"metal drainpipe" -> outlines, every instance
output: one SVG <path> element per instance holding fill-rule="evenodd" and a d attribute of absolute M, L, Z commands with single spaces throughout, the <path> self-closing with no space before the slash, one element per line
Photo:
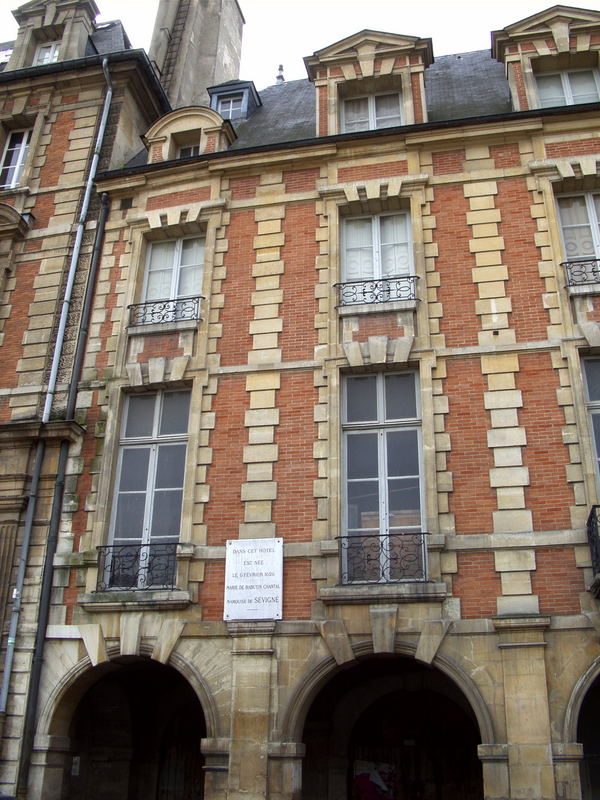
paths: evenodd
<path fill-rule="evenodd" d="M 69 443 L 63 439 L 60 449 L 40 598 L 40 606 L 34 651 L 28 691 L 17 785 L 17 796 L 26 797 L 30 764 L 34 741 L 36 714 L 43 657 L 43 648 L 50 606 L 53 572 L 53 563 L 58 537 Z M 106 128 L 113 93 L 113 89 L 108 70 L 108 60 L 103 58 L 102 67 L 107 85 L 107 90 L 77 229 L 75 244 L 69 267 L 67 283 L 42 419 L 43 424 L 48 422 L 56 389 L 57 378 L 74 283 L 92 189 Z M 17 632 L 25 574 L 28 558 L 40 476 L 44 454 L 44 440 L 39 440 L 36 451 L 31 489 L 28 501 L 19 565 L 23 564 L 22 575 L 20 568 L 14 593 L 15 601 L 10 629 L 14 629 L 12 644 L 9 637 L 8 647 L 12 649 L 9 668 L 7 672 L 8 650 L 0 698 L 7 697 L 14 652 L 14 640 Z M 82 318 L 82 322 L 67 403 L 67 419 L 73 416 L 79 375 L 74 370 L 81 367 L 85 342 L 82 332 L 87 332 L 95 281 L 90 280 L 96 273 L 108 207 L 104 200 L 97 228 Z M 88 315 L 84 325 L 83 313 Z"/>

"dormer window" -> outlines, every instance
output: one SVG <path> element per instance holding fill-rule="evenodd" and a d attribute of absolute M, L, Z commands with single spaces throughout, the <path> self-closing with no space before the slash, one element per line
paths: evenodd
<path fill-rule="evenodd" d="M 200 144 L 195 144 L 191 145 L 182 146 L 179 148 L 177 156 L 181 159 L 200 155 Z"/>
<path fill-rule="evenodd" d="M 41 44 L 37 47 L 33 63 L 34 67 L 35 66 L 53 63 L 57 61 L 61 42 L 58 41 Z"/>
<path fill-rule="evenodd" d="M 343 115 L 342 126 L 343 132 L 351 132 L 378 129 L 402 125 L 400 93 L 373 95 L 349 99 L 343 103 Z"/>
<path fill-rule="evenodd" d="M 536 79 L 540 108 L 598 102 L 600 95 L 600 84 L 598 72 L 594 69 L 580 69 L 551 73 L 544 73 L 536 75 Z"/>
<path fill-rule="evenodd" d="M 218 98 L 217 112 L 225 119 L 235 119 L 242 116 L 243 102 L 243 96 L 240 92 L 240 94 L 231 95 Z"/>

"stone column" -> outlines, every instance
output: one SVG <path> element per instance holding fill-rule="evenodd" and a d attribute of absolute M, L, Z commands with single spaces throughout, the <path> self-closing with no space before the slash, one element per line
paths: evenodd
<path fill-rule="evenodd" d="M 204 779 L 204 800 L 215 800 L 226 797 L 227 788 L 229 749 L 230 741 L 226 738 L 203 738 L 201 742 L 201 750 L 205 760 L 203 769 L 205 774 Z"/>
<path fill-rule="evenodd" d="M 273 653 L 271 640 L 275 627 L 275 622 L 229 623 L 228 629 L 232 639 L 233 670 L 231 700 L 231 740 L 227 796 L 229 800 L 264 800 L 268 795 L 268 746 L 270 715 L 271 675 Z"/>
<path fill-rule="evenodd" d="M 268 749 L 269 760 L 268 779 L 269 790 L 268 797 L 272 800 L 300 800 L 302 793 L 302 761 L 305 751 L 305 745 L 297 742 L 274 742 L 269 744 Z"/>
<path fill-rule="evenodd" d="M 484 797 L 488 800 L 503 800 L 509 796 L 510 792 L 509 784 L 508 753 L 507 744 L 480 744 L 478 748 L 478 756 L 482 763 Z"/>
<path fill-rule="evenodd" d="M 553 747 L 554 766 L 557 796 L 563 800 L 578 800 L 582 797 L 581 790 L 580 763 L 583 758 L 583 745 L 575 742 L 555 743 Z"/>
<path fill-rule="evenodd" d="M 551 622 L 548 617 L 533 615 L 528 616 L 497 618 L 493 622 L 499 634 L 498 646 L 502 652 L 510 789 L 510 798 L 517 800 L 552 800 L 556 799 L 544 651 L 545 645 L 545 631 Z"/>

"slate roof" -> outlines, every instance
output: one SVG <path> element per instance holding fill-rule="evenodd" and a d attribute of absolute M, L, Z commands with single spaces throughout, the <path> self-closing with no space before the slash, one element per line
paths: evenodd
<path fill-rule="evenodd" d="M 87 45 L 85 54 L 86 56 L 132 49 L 131 44 L 121 22 L 119 20 L 98 24 L 96 28 L 90 36 Z"/>

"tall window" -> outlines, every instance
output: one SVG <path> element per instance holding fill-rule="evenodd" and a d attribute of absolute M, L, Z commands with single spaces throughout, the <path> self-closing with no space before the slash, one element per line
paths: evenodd
<path fill-rule="evenodd" d="M 558 205 L 562 236 L 567 260 L 600 256 L 600 194 L 588 193 L 578 195 L 558 197 Z"/>
<path fill-rule="evenodd" d="M 551 107 L 596 102 L 600 99 L 600 83 L 598 71 L 594 69 L 583 69 L 558 72 L 549 74 L 543 73 L 536 76 L 538 95 L 541 107 Z"/>
<path fill-rule="evenodd" d="M 591 425 L 594 441 L 597 470 L 597 474 L 600 478 L 600 359 L 588 359 L 583 362 L 586 387 L 586 399 L 591 421 Z"/>
<path fill-rule="evenodd" d="M 234 119 L 242 116 L 243 94 L 236 94 L 234 95 L 219 97 L 218 102 L 217 109 L 220 115 L 225 119 Z"/>
<path fill-rule="evenodd" d="M 421 508 L 422 484 L 421 478 L 420 415 L 415 374 L 407 372 L 346 377 L 344 384 L 343 409 L 344 451 L 344 534 L 342 538 L 342 582 L 383 582 L 425 579 L 425 555 L 423 545 Z"/>
<path fill-rule="evenodd" d="M 190 397 L 189 390 L 128 396 L 126 403 L 126 409 L 121 435 L 116 487 L 111 528 L 111 545 L 108 549 L 103 572 L 106 588 L 146 588 L 172 585 L 175 577 L 175 553 L 180 531 Z"/>
<path fill-rule="evenodd" d="M 348 218 L 343 221 L 343 259 L 344 277 L 346 281 L 395 277 L 410 274 L 412 270 L 412 256 L 410 238 L 410 221 L 408 212 L 394 214 Z"/>
<path fill-rule="evenodd" d="M 57 62 L 58 58 L 61 41 L 56 41 L 54 42 L 46 43 L 38 46 L 36 52 L 33 65 L 40 65 Z"/>
<path fill-rule="evenodd" d="M 12 131 L 8 135 L 0 167 L 0 188 L 4 189 L 18 187 L 21 174 L 26 160 L 32 133 L 31 129 L 26 130 Z"/>
<path fill-rule="evenodd" d="M 342 127 L 344 132 L 352 132 L 397 126 L 402 124 L 401 105 L 400 94 L 396 92 L 387 94 L 365 96 L 346 100 L 343 105 L 343 114 Z"/>

